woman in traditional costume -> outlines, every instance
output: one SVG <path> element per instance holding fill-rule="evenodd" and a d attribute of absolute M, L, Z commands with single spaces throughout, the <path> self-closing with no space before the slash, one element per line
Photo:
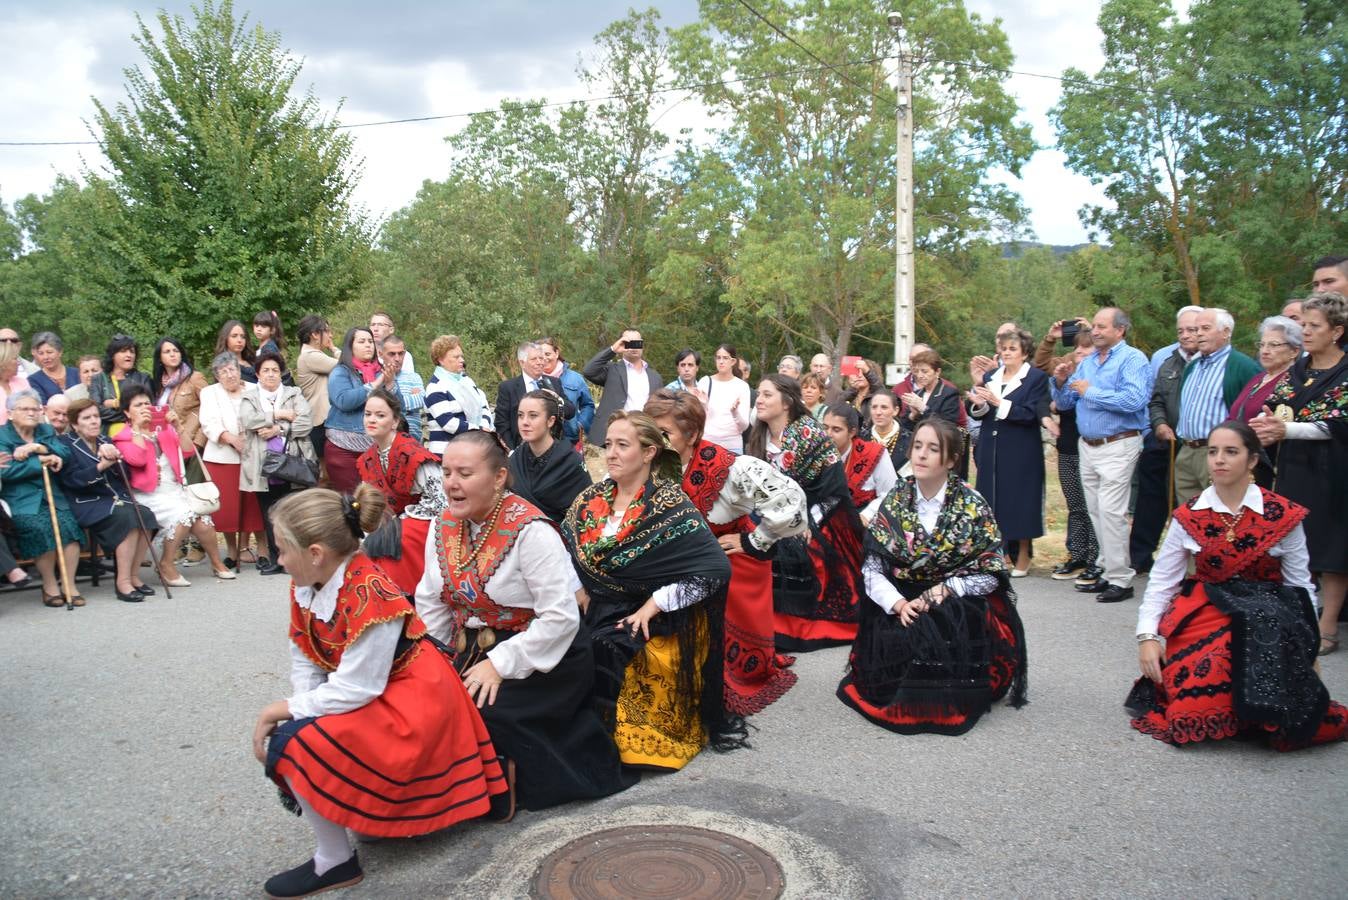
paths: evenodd
<path fill-rule="evenodd" d="M 730 562 L 732 575 L 727 590 L 725 613 L 725 705 L 738 716 L 755 714 L 785 693 L 797 680 L 796 674 L 783 667 L 775 651 L 772 627 L 772 550 L 778 539 L 805 534 L 808 530 L 804 492 L 795 482 L 761 459 L 736 454 L 702 438 L 706 409 L 694 393 L 661 389 L 648 400 L 645 407 L 683 463 L 682 488 L 706 520 Z"/>
<path fill-rule="evenodd" d="M 577 495 L 593 483 L 580 452 L 562 440 L 561 398 L 554 392 L 544 389 L 528 393 L 520 400 L 517 411 L 517 430 L 521 441 L 509 458 L 510 481 L 513 492 L 538 507 L 555 523 L 560 523 Z"/>
<path fill-rule="evenodd" d="M 1338 293 L 1317 293 L 1302 304 L 1302 330 L 1305 353 L 1293 364 L 1288 378 L 1275 387 L 1265 406 L 1271 413 L 1249 421 L 1264 445 L 1278 444 L 1273 488 L 1308 511 L 1304 522 L 1311 569 L 1319 581 L 1321 656 L 1339 649 L 1338 619 L 1348 592 L 1348 450 L 1348 356 L 1343 349 L 1348 342 L 1348 301 Z"/>
<path fill-rule="evenodd" d="M 1000 534 L 985 499 L 954 473 L 964 441 L 959 429 L 944 419 L 929 419 L 915 430 L 910 447 L 911 472 L 885 497 L 866 534 L 863 570 L 867 596 L 846 673 L 836 692 L 841 701 L 875 723 L 898 733 L 962 734 L 970 729 L 989 708 L 1009 693 L 1014 708 L 1026 703 L 1026 653 L 1023 629 L 1010 591 Z"/>
<path fill-rule="evenodd" d="M 863 525 L 868 525 L 878 510 L 880 501 L 897 483 L 897 474 L 891 457 L 882 444 L 859 436 L 860 416 L 851 406 L 842 405 L 826 411 L 822 421 L 826 433 L 833 443 L 843 468 L 853 503 Z"/>
<path fill-rule="evenodd" d="M 375 388 L 365 403 L 364 432 L 373 444 L 358 457 L 356 468 L 360 480 L 377 488 L 384 494 L 391 519 L 387 519 L 376 532 L 367 538 L 364 549 L 405 594 L 411 595 L 422 575 L 422 563 L 430 522 L 438 518 L 446 504 L 439 459 L 408 434 L 400 400 L 396 394 L 384 388 Z"/>
<path fill-rule="evenodd" d="M 486 728 L 448 657 L 426 638 L 426 627 L 411 604 L 358 547 L 365 530 L 376 527 L 384 512 L 385 498 L 371 486 L 359 485 L 353 499 L 319 487 L 289 495 L 272 511 L 280 562 L 292 576 L 290 619 L 292 697 L 269 704 L 260 713 L 253 735 L 253 750 L 290 810 L 301 811 L 316 835 L 314 858 L 267 881 L 267 897 L 299 897 L 359 882 L 364 876 L 345 829 L 373 837 L 407 837 L 432 832 L 489 812 L 491 795 L 504 795 L 508 788 Z"/>
<path fill-rule="evenodd" d="M 774 373 L 760 381 L 756 410 L 757 418 L 746 443 L 746 454 L 765 460 L 797 482 L 806 492 L 811 531 L 810 539 L 792 538 L 779 542 L 774 560 L 775 645 L 778 651 L 803 652 L 851 643 L 856 634 L 861 554 L 861 526 L 834 445 L 818 422 L 807 414 L 796 380 Z"/>
<path fill-rule="evenodd" d="M 534 504 L 507 490 L 508 470 L 505 450 L 493 433 L 474 429 L 451 439 L 444 452 L 444 476 L 449 505 L 435 523 L 424 553 L 424 574 L 416 588 L 417 606 L 432 636 L 453 650 L 456 667 L 476 702 L 498 753 L 502 755 L 520 806 L 536 810 L 575 800 L 598 798 L 621 791 L 635 781 L 622 770 L 616 747 L 593 705 L 594 656 L 589 634 L 582 624 L 573 588 L 572 563 L 553 523 Z"/>
<path fill-rule="evenodd" d="M 1128 699 L 1134 729 L 1175 745 L 1233 737 L 1241 732 L 1266 735 L 1279 751 L 1343 739 L 1348 731 L 1348 710 L 1332 701 L 1315 671 L 1318 640 L 1303 506 L 1250 482 L 1260 456 L 1259 438 L 1247 424 L 1228 420 L 1209 434 L 1207 462 L 1213 484 L 1175 511 L 1166 539 L 1157 555 L 1139 611 L 1137 634 L 1141 674 Z M 1185 578 L 1189 564 L 1196 566 L 1193 578 Z"/>
<path fill-rule="evenodd" d="M 580 493 L 565 519 L 561 531 L 589 599 L 584 618 L 590 629 L 595 655 L 595 702 L 625 764 L 663 770 L 682 769 L 709 741 L 715 750 L 727 750 L 744 745 L 745 725 L 725 710 L 723 682 L 723 622 L 726 585 L 732 573 L 728 559 L 703 518 L 671 475 L 678 476 L 677 456 L 665 448 L 659 428 L 649 416 L 619 410 L 609 418 L 604 449 L 610 477 Z"/>

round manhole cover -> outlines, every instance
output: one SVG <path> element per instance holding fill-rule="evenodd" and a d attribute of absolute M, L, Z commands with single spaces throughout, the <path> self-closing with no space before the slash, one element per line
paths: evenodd
<path fill-rule="evenodd" d="M 597 831 L 568 843 L 543 861 L 536 876 L 532 896 L 541 900 L 630 900 L 726 900 L 779 898 L 785 881 L 780 864 L 764 850 L 738 837 L 702 828 L 677 826 L 633 826 Z"/>

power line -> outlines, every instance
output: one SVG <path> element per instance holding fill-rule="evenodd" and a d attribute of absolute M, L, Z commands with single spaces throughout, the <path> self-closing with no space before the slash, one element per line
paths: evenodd
<path fill-rule="evenodd" d="M 842 73 L 845 68 L 869 65 L 898 58 L 894 55 L 885 55 L 837 63 L 826 63 L 769 21 L 763 19 L 776 31 L 816 61 L 818 65 L 801 67 L 753 76 L 745 76 L 681 85 L 671 85 L 646 92 L 631 92 L 575 98 L 563 101 L 508 103 L 484 110 L 393 119 L 338 125 L 337 129 L 344 130 L 457 119 L 498 114 L 513 110 L 536 110 L 625 99 L 640 96 L 695 91 L 711 87 L 750 83 L 823 70 Z M 941 58 L 911 54 L 914 63 L 938 64 L 1010 76 L 1026 77 L 1054 81 L 1067 85 L 1092 88 L 1102 91 L 1130 93 L 1158 99 L 1202 99 L 1213 105 L 1237 106 L 1274 112 L 1296 112 L 1298 107 L 1270 105 L 1228 97 L 1217 98 L 1202 91 L 1184 93 L 1097 81 Z M 42 140 L 38 141 L 0 141 L 1 147 L 97 146 L 99 141 Z M 892 99 L 881 95 L 851 78 L 843 77 L 851 85 L 885 101 Z M 737 0 L 760 18 L 764 17 L 742 0 Z"/>
<path fill-rule="evenodd" d="M 892 56 L 878 56 L 833 64 L 820 62 L 820 66 L 804 66 L 758 75 L 749 75 L 689 84 L 675 84 L 644 91 L 636 91 L 583 97 L 560 101 L 504 102 L 496 107 L 475 111 L 402 118 L 338 125 L 337 129 L 352 129 L 468 118 L 483 115 L 493 115 L 518 110 L 538 110 L 582 104 L 586 105 L 614 100 L 621 100 L 650 95 L 697 91 L 702 89 L 768 80 L 827 69 L 836 71 L 844 67 L 867 66 L 895 58 Z M 70 146 L 87 146 L 98 145 L 99 141 L 0 141 L 0 147 Z"/>
<path fill-rule="evenodd" d="M 849 77 L 841 68 L 826 62 L 765 16 L 745 0 L 737 0 L 740 4 L 754 16 L 787 41 L 799 49 L 824 68 L 835 71 L 846 81 L 855 87 L 870 94 L 883 102 L 892 102 L 894 98 L 882 96 L 867 86 L 863 85 Z"/>

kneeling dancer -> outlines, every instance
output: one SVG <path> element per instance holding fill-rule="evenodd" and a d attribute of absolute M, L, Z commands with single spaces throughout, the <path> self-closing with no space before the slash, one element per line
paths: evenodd
<path fill-rule="evenodd" d="M 933 418 L 918 425 L 908 450 L 913 474 L 903 478 L 885 498 L 866 532 L 863 572 L 868 601 L 862 603 L 859 631 L 837 694 L 844 703 L 885 728 L 900 733 L 963 734 L 992 706 L 1009 693 L 1014 708 L 1026 703 L 1026 652 L 1023 628 L 1010 590 L 1001 537 L 986 500 L 955 474 L 963 439 L 955 425 Z"/>
<path fill-rule="evenodd" d="M 432 635 L 451 648 L 466 689 L 476 701 L 496 749 L 504 760 L 520 806 L 536 810 L 575 800 L 603 797 L 625 789 L 636 780 L 623 773 L 616 748 L 591 704 L 594 660 L 588 633 L 580 623 L 571 562 L 554 525 L 537 506 L 506 490 L 509 469 L 505 450 L 494 433 L 474 429 L 451 438 L 442 457 L 448 506 L 433 527 L 425 549 L 424 573 L 416 589 L 416 604 Z"/>
<path fill-rule="evenodd" d="M 726 585 L 731 572 L 727 558 L 702 516 L 679 487 L 679 456 L 665 447 L 659 427 L 648 415 L 619 410 L 609 419 L 605 455 L 610 477 L 580 493 L 563 522 L 563 536 L 588 597 L 585 620 L 591 631 L 595 655 L 595 702 L 625 764 L 667 770 L 682 769 L 709 741 L 715 750 L 727 750 L 744 745 L 746 730 L 742 718 L 726 713 L 723 690 L 723 632 Z"/>
<path fill-rule="evenodd" d="M 1302 526 L 1306 508 L 1250 482 L 1260 458 L 1260 442 L 1252 428 L 1240 421 L 1227 421 L 1213 430 L 1208 437 L 1207 462 L 1213 484 L 1177 510 L 1153 568 L 1139 612 L 1137 635 L 1141 673 L 1125 705 L 1134 713 L 1133 728 L 1174 745 L 1228 738 L 1242 732 L 1268 737 L 1275 748 L 1283 751 L 1346 738 L 1348 709 L 1332 700 L 1313 667 L 1320 647 L 1306 539 Z M 1191 559 L 1196 567 L 1192 579 L 1184 577 Z"/>
<path fill-rule="evenodd" d="M 684 465 L 682 488 L 706 520 L 730 561 L 732 576 L 728 585 L 725 612 L 725 700 L 727 708 L 738 715 L 750 715 L 761 711 L 796 683 L 798 675 L 781 665 L 774 648 L 772 553 L 778 539 L 805 534 L 808 530 L 804 489 L 764 460 L 733 453 L 703 438 L 705 407 L 693 392 L 660 389 L 649 398 L 644 411 L 653 417 Z"/>
<path fill-rule="evenodd" d="M 268 880 L 264 889 L 269 897 L 299 897 L 359 882 L 364 876 L 345 829 L 375 837 L 406 837 L 432 832 L 488 812 L 491 797 L 508 789 L 486 728 L 446 655 L 425 638 L 426 628 L 407 599 L 368 557 L 357 551 L 364 527 L 376 526 L 384 512 L 385 498 L 370 485 L 359 485 L 353 500 L 326 489 L 313 488 L 285 497 L 271 512 L 281 563 L 292 576 L 290 619 L 293 696 L 264 707 L 253 732 L 254 753 L 281 790 L 283 804 L 308 819 L 318 843 L 312 860 Z"/>

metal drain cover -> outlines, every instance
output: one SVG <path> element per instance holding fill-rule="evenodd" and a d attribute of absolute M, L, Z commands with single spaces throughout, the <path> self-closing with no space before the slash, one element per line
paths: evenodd
<path fill-rule="evenodd" d="M 531 895 L 539 900 L 702 900 L 767 900 L 781 896 L 784 884 L 783 870 L 773 857 L 752 843 L 731 835 L 702 828 L 682 826 L 630 826 L 595 832 L 573 841 L 548 856 L 539 867 Z"/>

